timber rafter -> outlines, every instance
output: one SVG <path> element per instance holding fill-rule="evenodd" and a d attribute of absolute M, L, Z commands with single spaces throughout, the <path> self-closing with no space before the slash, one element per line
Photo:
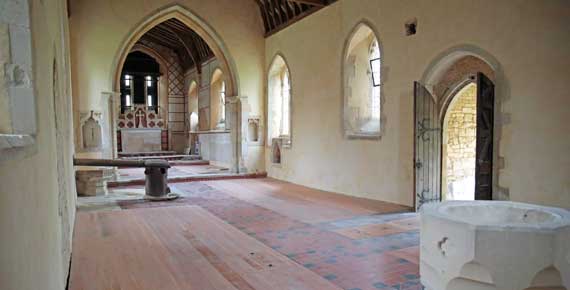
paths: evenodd
<path fill-rule="evenodd" d="M 265 36 L 267 37 L 289 26 L 307 16 L 332 3 L 337 0 L 255 0 L 259 7 L 265 30 Z"/>
<path fill-rule="evenodd" d="M 195 32 L 179 20 L 172 18 L 161 23 L 151 29 L 140 38 L 139 43 L 150 42 L 170 49 L 176 53 L 181 61 L 184 69 L 189 69 L 195 67 L 199 70 L 201 69 L 200 65 L 214 56 L 214 54 L 204 40 Z"/>

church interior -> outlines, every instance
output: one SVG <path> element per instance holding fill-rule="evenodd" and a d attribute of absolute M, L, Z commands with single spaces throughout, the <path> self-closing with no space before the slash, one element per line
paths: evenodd
<path fill-rule="evenodd" d="M 570 90 L 570 2 L 566 0 L 430 0 L 154 0 L 0 0 L 0 290 L 136 290 L 142 289 L 249 290 L 286 289 L 303 290 L 570 290 Z"/>

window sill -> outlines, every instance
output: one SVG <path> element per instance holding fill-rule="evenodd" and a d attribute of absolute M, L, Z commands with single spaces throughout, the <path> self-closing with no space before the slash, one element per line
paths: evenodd
<path fill-rule="evenodd" d="M 35 143 L 35 136 L 31 135 L 23 134 L 0 134 L 0 162 L 10 160 L 21 158 L 21 157 L 31 153 L 34 149 L 29 148 L 36 148 L 33 146 Z"/>
<path fill-rule="evenodd" d="M 375 140 L 380 140 L 382 135 L 381 136 L 380 132 L 372 133 L 364 133 L 347 132 L 345 135 L 347 139 L 356 139 Z"/>
<path fill-rule="evenodd" d="M 205 131 L 189 131 L 190 134 L 227 134 L 232 132 L 229 130 L 207 130 Z"/>
<path fill-rule="evenodd" d="M 278 136 L 280 137 L 275 137 L 270 140 L 266 145 L 267 148 L 271 148 L 272 146 L 273 139 L 281 139 L 281 147 L 284 149 L 288 149 L 292 148 L 292 141 L 290 137 L 288 136 Z"/>
<path fill-rule="evenodd" d="M 6 150 L 26 147 L 34 144 L 35 140 L 35 139 L 32 135 L 12 134 L 0 134 L 0 150 Z"/>

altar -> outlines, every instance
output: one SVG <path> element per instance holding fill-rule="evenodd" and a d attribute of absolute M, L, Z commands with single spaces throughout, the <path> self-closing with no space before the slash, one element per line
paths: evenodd
<path fill-rule="evenodd" d="M 147 152 L 158 152 L 168 149 L 168 137 L 164 120 L 161 113 L 143 105 L 136 105 L 132 107 L 124 108 L 118 119 L 117 124 L 118 129 L 117 138 L 119 151 L 124 153 Z"/>
<path fill-rule="evenodd" d="M 161 137 L 162 129 L 124 129 L 120 130 L 121 134 L 122 146 L 122 152 L 126 153 L 143 152 L 158 152 L 162 150 Z"/>

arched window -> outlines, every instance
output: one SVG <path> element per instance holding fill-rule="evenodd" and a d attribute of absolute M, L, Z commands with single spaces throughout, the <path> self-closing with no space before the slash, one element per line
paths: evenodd
<path fill-rule="evenodd" d="M 210 101 L 211 119 L 212 129 L 225 129 L 225 97 L 226 91 L 224 77 L 222 72 L 220 69 L 216 69 L 212 75 L 211 79 L 210 90 Z"/>
<path fill-rule="evenodd" d="M 350 138 L 375 138 L 380 136 L 381 120 L 381 52 L 378 40 L 375 34 L 371 28 L 364 24 L 359 24 L 350 37 L 346 47 L 343 62 L 344 113 L 344 127 L 345 135 Z"/>
<path fill-rule="evenodd" d="M 371 82 L 370 86 L 372 91 L 370 97 L 371 95 L 371 101 L 370 99 L 371 107 L 371 118 L 375 120 L 379 120 L 380 116 L 380 72 L 381 66 L 380 52 L 377 39 L 371 43 L 369 55 L 370 66 L 371 68 L 371 76 L 370 78 Z"/>
<path fill-rule="evenodd" d="M 273 138 L 280 138 L 284 139 L 283 145 L 291 145 L 291 92 L 290 73 L 284 59 L 279 55 L 275 57 L 269 70 L 268 81 L 268 144 L 271 144 Z"/>
<path fill-rule="evenodd" d="M 225 123 L 225 114 L 226 92 L 226 88 L 225 83 L 226 82 L 222 81 L 220 89 L 220 105 L 219 103 L 220 109 L 219 108 L 220 114 L 220 123 Z"/>
<path fill-rule="evenodd" d="M 198 129 L 198 86 L 196 81 L 192 81 L 189 86 L 188 93 L 188 105 L 187 109 L 188 115 L 188 127 L 190 131 L 197 131 Z"/>

